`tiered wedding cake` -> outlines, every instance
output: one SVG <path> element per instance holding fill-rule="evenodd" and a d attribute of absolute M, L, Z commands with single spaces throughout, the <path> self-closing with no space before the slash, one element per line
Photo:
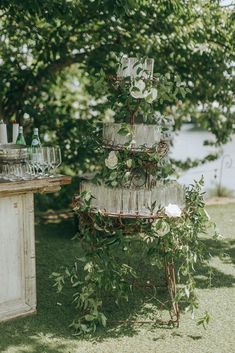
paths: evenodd
<path fill-rule="evenodd" d="M 150 59 L 140 62 L 135 58 L 123 59 L 114 83 L 118 85 L 123 79 L 130 84 L 129 92 L 136 101 L 137 107 L 134 112 L 130 112 L 130 123 L 106 123 L 103 127 L 103 141 L 104 153 L 107 154 L 105 159 L 103 169 L 98 182 L 85 181 L 81 183 L 80 192 L 88 191 L 93 195 L 91 205 L 95 211 L 100 211 L 112 215 L 127 217 L 133 217 L 137 216 L 145 218 L 153 218 L 158 215 L 160 210 L 170 205 L 175 205 L 176 208 L 180 209 L 184 208 L 184 187 L 173 180 L 165 180 L 161 173 L 162 169 L 169 163 L 168 156 L 171 139 L 172 125 L 172 121 L 161 116 L 160 113 L 156 113 L 156 124 L 141 123 L 137 124 L 134 121 L 134 115 L 138 110 L 138 102 L 142 99 L 146 98 L 148 102 L 155 99 L 157 95 L 157 89 L 152 86 L 147 85 L 146 81 L 151 82 L 154 80 L 153 71 L 153 60 Z"/>

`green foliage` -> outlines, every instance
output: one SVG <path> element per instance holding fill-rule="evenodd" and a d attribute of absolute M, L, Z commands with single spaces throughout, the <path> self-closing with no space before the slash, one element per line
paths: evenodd
<path fill-rule="evenodd" d="M 45 140 L 62 145 L 64 162 L 73 174 L 92 169 L 97 159 L 94 149 L 94 141 L 98 132 L 96 127 L 98 122 L 108 118 L 104 103 L 106 89 L 99 85 L 97 75 L 102 67 L 106 76 L 115 75 L 115 63 L 122 54 L 142 57 L 147 56 L 155 59 L 156 70 L 163 79 L 169 74 L 168 84 L 172 85 L 172 78 L 178 74 L 186 89 L 190 89 L 182 103 L 176 103 L 174 99 L 159 106 L 161 113 L 172 115 L 176 121 L 176 128 L 180 128 L 183 121 L 191 119 L 214 134 L 218 143 L 225 143 L 234 130 L 234 114 L 231 109 L 234 104 L 234 78 L 233 73 L 234 51 L 234 15 L 231 8 L 222 8 L 217 1 L 190 1 L 185 7 L 185 1 L 106 0 L 92 1 L 87 0 L 75 1 L 44 0 L 46 1 L 13 0 L 0 2 L 0 117 L 6 121 L 15 118 L 25 125 L 25 131 L 31 135 L 32 125 L 38 126 Z M 169 86 L 164 84 L 165 90 Z M 167 91 L 161 95 L 168 95 Z"/>
<path fill-rule="evenodd" d="M 139 278 L 141 274 L 131 266 L 130 261 L 136 243 L 140 244 L 141 251 L 140 258 L 144 258 L 146 263 L 158 272 L 163 268 L 165 256 L 169 260 L 173 257 L 177 265 L 177 278 L 178 284 L 176 300 L 186 306 L 193 314 L 198 305 L 195 289 L 194 273 L 196 264 L 205 262 L 206 250 L 199 236 L 206 231 L 210 223 L 204 209 L 203 197 L 200 191 L 202 180 L 193 186 L 188 187 L 186 191 L 186 206 L 181 218 L 171 218 L 166 216 L 163 209 L 159 209 L 158 213 L 159 219 L 147 221 L 143 219 L 126 220 L 121 221 L 117 218 L 111 218 L 100 212 L 93 212 L 90 206 L 92 195 L 85 192 L 78 197 L 74 211 L 79 214 L 80 226 L 78 237 L 82 247 L 84 256 L 76 259 L 73 267 L 62 274 L 54 272 L 55 285 L 59 291 L 66 285 L 71 285 L 74 289 L 73 301 L 77 312 L 73 321 L 72 325 L 78 333 L 84 333 L 95 331 L 98 325 L 106 326 L 107 315 L 103 303 L 105 295 L 112 296 L 118 305 L 119 301 L 127 300 L 134 289 L 132 284 L 134 279 Z M 83 266 L 83 274 L 81 270 L 81 262 Z M 123 256 L 119 257 L 121 251 Z"/>
<path fill-rule="evenodd" d="M 143 150 L 140 152 L 133 151 L 131 148 L 127 147 L 122 150 L 116 152 L 112 151 L 115 155 L 117 159 L 117 165 L 112 169 L 108 168 L 104 163 L 101 172 L 96 175 L 95 180 L 99 182 L 103 180 L 106 184 L 110 186 L 114 186 L 121 185 L 127 187 L 132 184 L 136 186 L 136 187 L 145 185 L 147 182 L 147 177 L 152 178 L 154 183 L 158 180 L 165 179 L 171 174 L 173 174 L 174 170 L 171 164 L 166 162 L 162 163 L 161 151 L 159 151 L 158 145 L 157 145 L 148 150 Z M 109 150 L 104 150 L 104 155 L 103 153 L 104 162 L 107 161 L 110 155 Z"/>
<path fill-rule="evenodd" d="M 91 351 L 98 353 L 123 352 L 127 349 L 134 353 L 144 351 L 149 353 L 164 352 L 167 346 L 169 352 L 175 352 L 177 344 L 181 353 L 202 353 L 202 341 L 204 352 L 216 352 L 231 353 L 234 342 L 234 331 L 232 323 L 235 313 L 235 308 L 232 304 L 228 309 L 228 303 L 232 303 L 234 299 L 234 270 L 235 204 L 207 206 L 207 211 L 223 233 L 223 238 L 218 241 L 210 238 L 209 233 L 202 239 L 211 256 L 212 264 L 211 288 L 207 288 L 209 267 L 197 266 L 195 274 L 200 295 L 198 317 L 204 316 L 201 309 L 205 307 L 212 317 L 206 333 L 202 326 L 195 327 L 195 321 L 191 319 L 189 314 L 182 313 L 180 320 L 180 329 L 164 329 L 147 324 L 140 326 L 127 323 L 123 325 L 107 323 L 107 329 L 101 329 L 85 339 L 73 335 L 73 331 L 68 326 L 74 315 L 74 308 L 71 304 L 72 290 L 67 284 L 62 294 L 58 294 L 51 288 L 52 280 L 47 279 L 51 272 L 59 272 L 62 263 L 68 266 L 72 266 L 74 257 L 83 257 L 83 252 L 78 241 L 71 243 L 70 238 L 73 231 L 73 222 L 68 220 L 57 223 L 51 222 L 44 224 L 40 223 L 36 227 L 37 274 L 38 314 L 8 321 L 0 325 L 0 352 L 12 350 L 18 352 L 22 349 L 31 352 L 61 353 Z M 149 320 L 149 305 L 151 304 L 156 315 L 157 302 L 152 298 L 152 289 L 135 288 L 129 302 L 125 302 L 118 308 L 112 299 L 108 304 L 108 317 L 117 320 L 130 318 L 135 320 L 137 315 L 138 319 Z M 134 255 L 137 260 L 137 273 L 145 273 L 144 279 L 148 278 L 149 268 L 143 267 L 143 263 L 136 252 Z M 226 257 L 220 257 L 219 253 L 227 253 Z M 79 273 L 83 272 L 84 262 L 82 267 Z M 154 271 L 152 275 L 154 279 L 156 275 Z"/>
<path fill-rule="evenodd" d="M 132 62 L 131 70 L 137 72 L 126 77 L 123 73 L 126 69 L 125 65 L 125 61 L 121 60 L 119 69 L 117 75 L 109 79 L 110 87 L 107 86 L 107 80 L 102 69 L 100 73 L 99 85 L 107 90 L 107 98 L 104 103 L 106 109 L 112 111 L 116 122 L 122 121 L 122 124 L 117 134 L 125 137 L 125 143 L 120 145 L 114 145 L 108 140 L 100 143 L 104 146 L 100 150 L 103 157 L 103 162 L 101 159 L 101 172 L 94 178 L 99 182 L 105 182 L 108 186 L 116 187 L 120 185 L 123 187 L 129 187 L 132 183 L 136 187 L 140 187 L 144 185 L 153 186 L 160 179 L 166 178 L 175 171 L 170 165 L 165 158 L 169 149 L 173 120 L 160 114 L 156 109 L 160 109 L 161 104 L 177 99 L 178 93 L 185 95 L 188 90 L 184 88 L 178 76 L 175 77 L 175 82 L 171 80 L 171 76 L 168 72 L 163 79 L 161 75 L 154 76 L 152 70 L 145 69 L 145 64 L 146 58 L 138 59 Z M 136 118 L 141 122 L 153 123 L 160 127 L 158 132 L 161 139 L 149 148 L 146 143 L 140 146 L 135 147 L 135 126 Z"/>
<path fill-rule="evenodd" d="M 209 324 L 211 318 L 209 314 L 208 313 L 207 311 L 203 316 L 198 319 L 197 324 L 198 326 L 202 325 L 204 328 L 205 329 L 206 329 L 208 324 Z"/>
<path fill-rule="evenodd" d="M 158 123 L 159 117 L 155 112 L 161 111 L 163 106 L 167 104 L 175 104 L 181 98 L 185 98 L 186 93 L 190 91 L 186 86 L 186 83 L 181 82 L 179 75 L 173 75 L 169 72 L 164 75 L 157 73 L 152 77 L 150 73 L 139 66 L 144 63 L 146 57 L 140 59 L 134 64 L 133 68 L 138 67 L 135 78 L 129 77 L 120 78 L 115 76 L 109 78 L 109 85 L 107 85 L 107 79 L 103 68 L 97 76 L 97 81 L 95 89 L 102 89 L 103 94 L 106 94 L 106 99 L 103 104 L 103 110 L 111 108 L 114 113 L 116 122 L 121 122 L 125 121 L 129 122 L 131 115 L 135 115 L 135 119 L 138 121 L 150 123 Z"/>

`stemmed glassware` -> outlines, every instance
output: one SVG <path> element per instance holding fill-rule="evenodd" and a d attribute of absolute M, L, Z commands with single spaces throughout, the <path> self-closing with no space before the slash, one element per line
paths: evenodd
<path fill-rule="evenodd" d="M 16 160 L 15 163 L 6 163 L 1 166 L 0 178 L 12 181 L 33 179 L 35 178 L 39 179 L 47 177 L 55 177 L 56 169 L 60 166 L 62 161 L 61 156 L 61 151 L 59 145 L 54 147 L 28 147 L 27 152 L 28 157 L 24 161 L 20 162 Z"/>
<path fill-rule="evenodd" d="M 61 152 L 60 148 L 58 146 L 54 147 L 40 147 L 34 148 L 32 147 L 28 149 L 29 157 L 29 164 L 31 168 L 32 172 L 31 172 L 34 177 L 39 178 L 41 178 L 55 175 L 55 171 L 60 165 L 62 161 L 61 156 Z"/>
<path fill-rule="evenodd" d="M 47 151 L 49 160 L 49 169 L 52 176 L 53 176 L 55 171 L 61 164 L 62 160 L 61 155 L 61 151 L 59 147 L 57 146 L 55 147 L 49 147 Z"/>

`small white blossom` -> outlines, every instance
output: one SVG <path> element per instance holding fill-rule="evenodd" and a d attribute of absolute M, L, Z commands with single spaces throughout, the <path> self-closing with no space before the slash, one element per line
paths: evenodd
<path fill-rule="evenodd" d="M 220 113 L 219 118 L 222 123 L 225 123 L 227 120 L 226 116 L 222 114 L 221 115 Z"/>
<path fill-rule="evenodd" d="M 30 117 L 31 116 L 27 113 L 24 113 L 23 118 L 25 119 L 29 119 Z"/>
<path fill-rule="evenodd" d="M 105 123 L 109 123 L 114 122 L 114 118 L 113 117 L 115 116 L 115 112 L 111 109 L 109 108 L 105 111 L 104 116 L 103 122 Z"/>
<path fill-rule="evenodd" d="M 79 103 L 76 101 L 75 100 L 72 104 L 72 106 L 74 109 L 78 109 L 79 107 Z"/>
<path fill-rule="evenodd" d="M 111 151 L 109 154 L 108 158 L 106 160 L 105 158 L 105 163 L 106 167 L 112 170 L 112 169 L 116 169 L 118 163 L 118 159 L 116 155 L 115 151 Z"/>
<path fill-rule="evenodd" d="M 165 212 L 168 217 L 180 217 L 182 213 L 182 212 L 178 205 L 174 204 L 172 204 L 170 203 L 169 205 L 165 207 Z"/>

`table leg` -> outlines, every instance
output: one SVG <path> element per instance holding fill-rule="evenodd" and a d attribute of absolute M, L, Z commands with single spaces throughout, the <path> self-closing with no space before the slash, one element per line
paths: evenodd
<path fill-rule="evenodd" d="M 36 286 L 35 267 L 34 210 L 33 193 L 26 193 L 4 196 L 0 196 L 0 321 L 4 321 L 16 317 L 28 315 L 36 312 Z"/>

